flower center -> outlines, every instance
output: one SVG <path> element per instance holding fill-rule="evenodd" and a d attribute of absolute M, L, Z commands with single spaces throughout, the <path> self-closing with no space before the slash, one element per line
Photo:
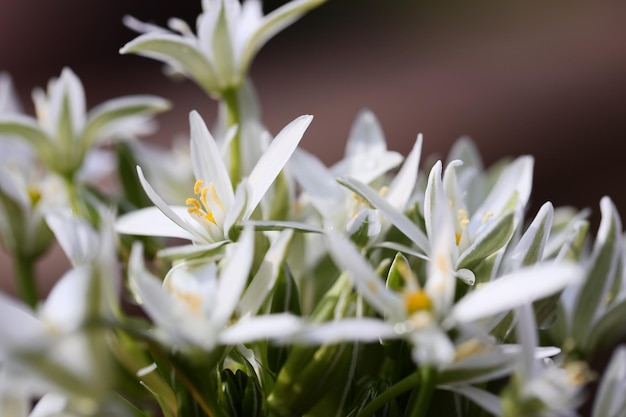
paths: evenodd
<path fill-rule="evenodd" d="M 32 205 L 32 206 L 36 206 L 39 201 L 41 200 L 42 194 L 40 189 L 34 185 L 28 185 L 26 191 Z"/>
<path fill-rule="evenodd" d="M 203 186 L 203 180 L 197 180 L 194 186 L 194 190 L 195 198 L 192 197 L 187 199 L 185 203 L 188 205 L 188 212 L 193 215 L 205 219 L 214 224 L 217 224 L 214 214 L 216 209 L 224 209 L 223 205 L 218 195 L 214 184 L 212 182 L 207 186 Z"/>
<path fill-rule="evenodd" d="M 405 306 L 409 314 L 412 314 L 419 311 L 430 310 L 432 306 L 432 303 L 430 298 L 426 292 L 420 289 L 418 290 L 406 293 L 403 295 Z"/>

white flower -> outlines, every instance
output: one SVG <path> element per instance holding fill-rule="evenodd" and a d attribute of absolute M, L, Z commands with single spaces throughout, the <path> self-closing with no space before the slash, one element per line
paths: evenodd
<path fill-rule="evenodd" d="M 170 19 L 169 25 L 172 31 L 152 25 L 144 24 L 131 18 L 126 18 L 125 24 L 139 32 L 147 32 L 127 44 L 121 49 L 121 53 L 135 53 L 163 61 L 175 70 L 184 74 L 193 80 L 212 96 L 219 96 L 229 89 L 238 89 L 244 81 L 252 60 L 261 47 L 272 37 L 296 20 L 309 10 L 320 4 L 325 0 L 298 0 L 287 3 L 264 17 L 261 0 L 245 0 L 242 5 L 238 0 L 203 0 L 203 10 L 197 20 L 197 35 L 194 35 L 186 23 L 179 19 Z"/>
<path fill-rule="evenodd" d="M 67 199 L 63 185 L 59 179 L 50 175 L 43 177 L 39 176 L 34 167 L 34 162 L 29 158 L 20 158 L 23 154 L 13 154 L 8 146 L 3 149 L 3 158 L 7 157 L 7 162 L 0 167 L 0 240 L 5 248 L 11 253 L 27 258 L 34 259 L 43 253 L 48 247 L 52 236 L 44 221 L 45 214 L 66 204 Z"/>
<path fill-rule="evenodd" d="M 538 360 L 535 354 L 538 344 L 538 339 L 536 326 L 532 308 L 529 304 L 523 304 L 518 308 L 516 317 L 518 321 L 516 327 L 517 339 L 522 347 L 516 362 L 516 372 L 513 376 L 509 385 L 503 392 L 502 397 L 503 417 L 511 417 L 521 415 L 532 417 L 555 416 L 577 416 L 576 409 L 582 402 L 582 390 L 584 386 L 591 378 L 591 374 L 585 362 L 571 362 L 559 367 L 553 360 Z"/>
<path fill-rule="evenodd" d="M 624 395 L 626 388 L 626 346 L 620 345 L 615 350 L 600 382 L 592 412 L 592 417 L 620 417 L 624 415 L 626 411 L 626 398 Z"/>
<path fill-rule="evenodd" d="M 375 340 L 379 338 L 401 337 L 411 341 L 413 357 L 416 362 L 430 364 L 442 367 L 452 362 L 455 354 L 455 346 L 446 332 L 455 327 L 473 323 L 480 319 L 510 310 L 524 303 L 545 297 L 561 290 L 567 285 L 580 279 L 582 270 L 570 264 L 557 264 L 523 269 L 472 290 L 466 296 L 455 302 L 454 298 L 456 277 L 444 243 L 440 240 L 436 245 L 429 266 L 425 286 L 421 287 L 404 260 L 397 258 L 403 265 L 395 266 L 401 274 L 405 285 L 402 293 L 387 288 L 369 264 L 352 244 L 340 235 L 330 231 L 326 235 L 330 253 L 339 267 L 349 272 L 356 289 L 377 312 L 384 316 L 384 320 L 369 318 L 365 320 L 355 319 L 330 323 L 317 333 L 307 335 L 321 342 L 325 340 Z"/>
<path fill-rule="evenodd" d="M 142 170 L 138 168 L 140 179 L 148 196 L 156 206 L 131 213 L 120 218 L 115 227 L 119 233 L 139 235 L 160 236 L 169 236 L 187 239 L 204 246 L 187 249 L 191 251 L 213 248 L 229 241 L 236 222 L 249 219 L 266 192 L 296 148 L 313 116 L 301 116 L 285 127 L 272 142 L 255 166 L 247 179 L 237 186 L 237 195 L 215 141 L 201 118 L 195 111 L 190 114 L 191 134 L 191 149 L 192 163 L 196 181 L 193 191 L 195 196 L 187 199 L 188 207 L 168 206 L 144 178 Z"/>
<path fill-rule="evenodd" d="M 461 189 L 456 179 L 455 168 L 460 165 L 460 161 L 451 162 L 443 174 L 440 160 L 433 167 L 430 173 L 424 199 L 424 218 L 426 234 L 405 215 L 389 204 L 368 186 L 352 178 L 340 178 L 340 182 L 361 196 L 380 211 L 384 216 L 416 245 L 420 254 L 432 259 L 434 241 L 439 238 L 448 241 L 446 247 L 456 276 L 468 283 L 473 284 L 475 280 L 472 270 L 484 259 L 503 248 L 511 238 L 515 229 L 519 224 L 530 193 L 533 161 L 531 157 L 521 157 L 506 167 L 499 176 L 497 181 L 476 212 L 469 213 L 464 202 L 465 190 Z M 439 236 L 441 227 L 435 225 L 438 217 L 448 224 L 449 236 Z"/>
<path fill-rule="evenodd" d="M 296 317 L 286 314 L 259 316 L 246 316 L 236 321 L 235 317 L 249 274 L 253 256 L 253 241 L 254 237 L 252 229 L 246 229 L 238 242 L 228 247 L 233 251 L 225 259 L 225 265 L 218 266 L 215 262 L 203 260 L 183 262 L 175 266 L 167 275 L 163 283 L 147 271 L 143 264 L 141 247 L 137 244 L 133 247 L 129 273 L 131 288 L 147 313 L 152 319 L 157 327 L 159 338 L 168 344 L 179 348 L 194 347 L 209 351 L 221 345 L 234 345 L 269 338 L 285 338 L 300 329 L 301 325 Z"/>
<path fill-rule="evenodd" d="M 86 111 L 85 96 L 82 84 L 78 78 L 69 68 L 65 68 L 58 79 L 49 80 L 47 93 L 40 89 L 34 90 L 33 97 L 37 118 L 23 115 L 0 115 L 0 134 L 7 134 L 17 136 L 28 142 L 48 168 L 62 175 L 73 176 L 82 166 L 88 152 L 102 140 L 112 137 L 126 137 L 145 132 L 147 118 L 157 112 L 167 109 L 169 105 L 166 100 L 153 96 L 128 96 L 110 100 L 102 103 L 88 112 Z"/>

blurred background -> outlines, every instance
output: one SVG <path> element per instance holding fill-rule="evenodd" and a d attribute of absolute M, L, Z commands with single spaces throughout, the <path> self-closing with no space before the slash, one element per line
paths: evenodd
<path fill-rule="evenodd" d="M 476 141 L 487 165 L 503 157 L 531 154 L 536 158 L 532 216 L 543 202 L 593 208 L 594 235 L 600 197 L 610 195 L 626 216 L 626 194 L 622 189 L 626 175 L 626 1 L 605 2 L 573 1 L 481 2 L 402 0 L 331 0 L 270 41 L 254 62 L 252 73 L 261 101 L 265 123 L 273 134 L 301 113 L 316 115 L 301 144 L 330 163 L 340 158 L 354 116 L 364 107 L 374 110 L 384 129 L 390 148 L 406 153 L 420 132 L 424 134 L 424 155 L 437 153 L 443 156 L 460 135 L 469 135 Z M 34 86 L 43 86 L 65 66 L 71 67 L 85 84 L 88 107 L 118 95 L 150 93 L 171 99 L 175 108 L 160 117 L 160 133 L 146 140 L 168 143 L 177 134 L 188 134 L 188 112 L 196 108 L 210 124 L 216 118 L 216 106 L 190 81 L 175 82 L 162 75 L 161 64 L 143 57 L 118 55 L 119 48 L 136 35 L 120 23 L 125 14 L 164 26 L 169 16 L 181 17 L 193 26 L 201 1 L 82 0 L 0 0 L 0 69 L 10 72 L 26 111 L 32 113 L 30 93 Z M 45 277 L 58 277 L 67 269 L 58 249 L 54 249 L 39 266 Z M 6 281 L 12 279 L 6 255 L 0 253 L 0 276 Z M 265 1 L 265 9 L 270 11 L 286 1 Z"/>

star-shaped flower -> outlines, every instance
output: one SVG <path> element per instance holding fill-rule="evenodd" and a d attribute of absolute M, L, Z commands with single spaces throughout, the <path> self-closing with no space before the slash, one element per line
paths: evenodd
<path fill-rule="evenodd" d="M 203 10 L 197 20 L 197 34 L 194 34 L 185 22 L 179 19 L 171 19 L 169 25 L 172 31 L 152 25 L 144 24 L 131 18 L 126 18 L 126 24 L 139 32 L 146 32 L 122 47 L 121 53 L 134 53 L 163 61 L 176 71 L 180 72 L 193 80 L 212 96 L 221 96 L 225 91 L 238 89 L 244 81 L 252 60 L 261 47 L 272 37 L 310 10 L 326 0 L 297 0 L 289 2 L 264 17 L 261 0 L 247 0 L 242 3 L 237 0 L 203 0 Z"/>

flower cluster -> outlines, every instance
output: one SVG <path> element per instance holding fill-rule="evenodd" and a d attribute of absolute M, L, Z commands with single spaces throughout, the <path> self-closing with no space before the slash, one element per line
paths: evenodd
<path fill-rule="evenodd" d="M 575 416 L 582 405 L 596 417 L 624 416 L 626 349 L 617 345 L 625 331 L 626 295 L 622 225 L 616 208 L 607 196 L 600 203 L 602 220 L 595 238 L 588 234 L 587 212 L 545 203 L 532 218 L 527 218 L 533 178 L 533 157 L 525 156 L 485 168 L 475 145 L 464 137 L 453 146 L 446 159 L 423 166 L 421 134 L 406 157 L 389 149 L 375 114 L 365 109 L 355 119 L 342 160 L 330 167 L 298 147 L 313 117 L 306 114 L 295 119 L 274 136 L 264 128 L 247 74 L 254 56 L 266 41 L 324 0 L 294 0 L 264 16 L 260 0 L 204 0 L 195 33 L 183 20 L 170 19 L 169 30 L 127 18 L 126 25 L 143 33 L 120 50 L 162 60 L 171 70 L 190 78 L 222 106 L 214 133 L 196 111 L 189 114 L 189 145 L 162 151 L 138 141 L 156 127 L 152 117 L 170 104 L 155 96 L 123 97 L 107 101 L 87 112 L 82 83 L 69 68 L 33 94 L 36 116 L 23 115 L 7 74 L 0 75 L 0 242 L 13 259 L 18 299 L 0 292 L 0 415 L 22 417 L 163 416 L 167 417 L 422 416 Z M 45 298 L 40 294 L 33 265 L 56 240 L 72 264 Z M 605 372 L 594 368 L 592 360 L 608 348 L 616 348 Z M 100 189 L 99 179 L 117 173 L 118 188 Z M 600 382 L 594 398 L 588 388 L 593 380 Z"/>

